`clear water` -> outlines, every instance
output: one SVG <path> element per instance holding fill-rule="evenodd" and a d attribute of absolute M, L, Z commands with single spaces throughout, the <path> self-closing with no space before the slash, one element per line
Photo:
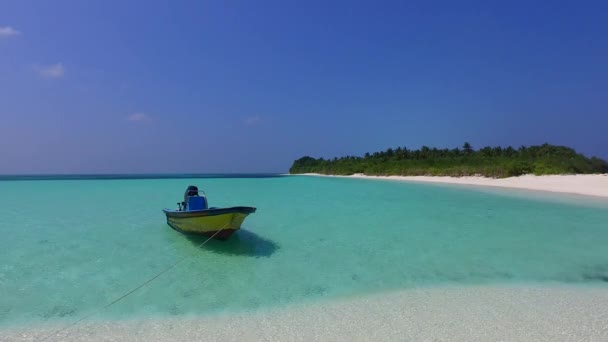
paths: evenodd
<path fill-rule="evenodd" d="M 581 197 L 550 195 L 529 192 L 481 189 L 384 181 L 306 177 L 263 178 L 30 180 L 0 180 L 0 325 L 62 321 L 69 322 L 95 311 L 184 257 L 189 259 L 140 290 L 101 313 L 104 318 L 126 318 L 159 315 L 207 314 L 245 310 L 411 287 L 449 284 L 516 283 L 568 283 L 608 287 L 608 202 L 588 200 Z M 206 191 L 212 206 L 252 205 L 259 209 L 245 221 L 243 229 L 228 242 L 212 241 L 201 248 L 196 247 L 204 240 L 185 236 L 169 228 L 161 211 L 162 207 L 174 207 L 188 184 L 195 184 Z"/>

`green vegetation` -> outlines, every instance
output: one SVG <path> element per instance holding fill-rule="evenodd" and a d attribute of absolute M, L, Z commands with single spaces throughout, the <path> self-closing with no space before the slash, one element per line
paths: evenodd
<path fill-rule="evenodd" d="M 461 176 L 480 175 L 488 177 L 507 177 L 528 174 L 542 175 L 553 174 L 575 174 L 608 173 L 608 162 L 595 157 L 589 159 L 571 148 L 546 144 L 539 146 L 522 147 L 518 148 L 485 147 L 476 151 L 469 143 L 465 143 L 462 149 L 443 149 L 431 148 L 424 146 L 418 150 L 410 150 L 400 147 L 370 154 L 366 153 L 364 157 L 350 156 L 328 160 L 321 158 L 317 159 L 306 156 L 295 161 L 290 169 L 290 174 L 307 173 L 314 173 L 340 175 L 349 175 L 357 173 L 362 173 L 368 175 L 421 175 L 444 176 Z"/>

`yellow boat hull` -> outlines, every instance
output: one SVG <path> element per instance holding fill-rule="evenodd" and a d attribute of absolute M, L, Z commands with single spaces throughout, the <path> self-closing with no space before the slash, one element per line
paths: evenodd
<path fill-rule="evenodd" d="M 239 229 L 246 218 L 249 214 L 255 212 L 256 208 L 246 207 L 236 207 L 232 208 L 209 209 L 194 211 L 181 211 L 163 210 L 167 217 L 167 224 L 174 229 L 183 233 L 202 235 L 224 240 L 228 238 Z"/>

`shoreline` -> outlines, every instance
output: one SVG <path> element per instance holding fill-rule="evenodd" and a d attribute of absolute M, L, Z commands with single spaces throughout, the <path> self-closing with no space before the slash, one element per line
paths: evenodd
<path fill-rule="evenodd" d="M 507 188 L 573 194 L 604 198 L 608 198 L 608 174 L 553 175 L 545 175 L 541 176 L 527 175 L 505 178 L 490 178 L 478 176 L 465 176 L 461 177 L 441 176 L 372 176 L 361 174 L 356 174 L 347 176 L 335 175 L 328 175 L 313 173 L 306 173 L 304 174 L 293 174 L 297 176 L 336 177 L 343 178 L 368 179 L 374 179 L 413 182 L 441 183 L 445 184 L 468 185 Z"/>
<path fill-rule="evenodd" d="M 432 341 L 606 341 L 608 337 L 608 289 L 604 287 L 580 287 L 553 285 L 544 287 L 532 285 L 483 286 L 412 289 L 305 305 L 301 305 L 259 312 L 203 317 L 192 316 L 115 321 L 86 321 L 48 340 L 51 341 L 118 340 L 147 341 L 197 340 L 223 341 L 309 341 L 314 340 L 337 341 L 401 341 L 405 340 Z M 56 325 L 0 330 L 0 339 L 4 341 L 30 341 L 39 339 L 58 330 Z"/>

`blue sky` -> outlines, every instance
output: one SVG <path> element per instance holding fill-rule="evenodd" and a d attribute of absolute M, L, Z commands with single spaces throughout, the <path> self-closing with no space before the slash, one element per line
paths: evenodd
<path fill-rule="evenodd" d="M 586 154 L 608 158 L 608 3 L 581 1 L 216 1 L 47 1 L 7 0 L 0 2 L 0 173 L 286 172 L 293 160 L 303 155 L 330 157 L 402 146 L 456 147 L 469 140 L 474 146 L 552 143 L 571 146 Z"/>

